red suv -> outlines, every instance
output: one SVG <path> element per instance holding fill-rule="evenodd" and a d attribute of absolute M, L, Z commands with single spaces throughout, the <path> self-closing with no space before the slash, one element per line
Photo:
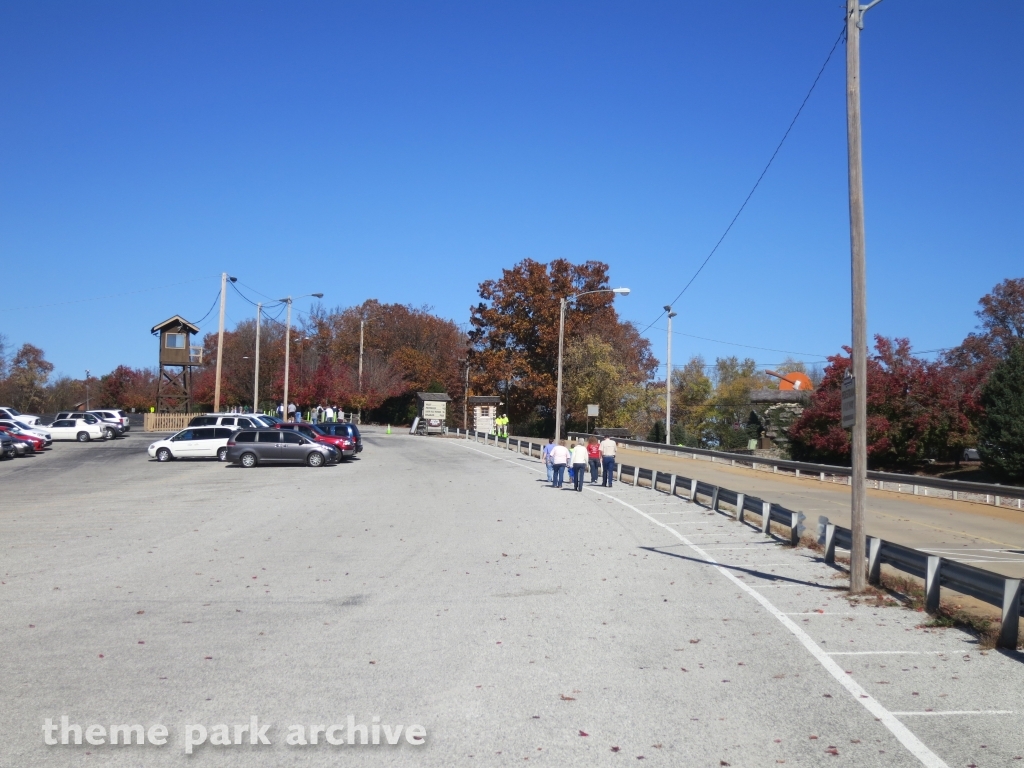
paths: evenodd
<path fill-rule="evenodd" d="M 302 422 L 284 422 L 275 424 L 273 428 L 297 431 L 304 436 L 317 442 L 333 446 L 338 450 L 341 455 L 342 459 L 348 459 L 356 454 L 356 447 L 351 438 L 347 436 L 336 436 L 327 434 L 316 425 Z"/>

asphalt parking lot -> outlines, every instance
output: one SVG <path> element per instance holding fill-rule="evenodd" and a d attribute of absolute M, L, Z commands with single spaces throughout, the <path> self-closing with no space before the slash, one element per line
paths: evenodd
<path fill-rule="evenodd" d="M 622 486 L 579 493 L 548 488 L 536 461 L 459 440 L 367 431 L 361 459 L 331 467 L 280 466 L 246 470 L 207 460 L 159 464 L 145 455 L 151 434 L 91 445 L 59 444 L 44 456 L 0 463 L 4 631 L 0 637 L 0 766 L 335 765 L 340 758 L 353 765 L 614 765 L 729 766 L 798 765 L 909 766 L 1017 766 L 1024 757 L 1024 654 L 980 650 L 975 637 L 961 630 L 926 627 L 923 614 L 845 600 L 842 576 L 807 550 L 789 550 L 730 520 L 682 500 Z M 291 726 L 346 724 L 350 714 L 354 724 L 423 725 L 425 744 L 334 744 L 287 744 Z M 165 745 L 44 744 L 44 721 L 168 727 Z M 209 739 L 185 755 L 187 727 L 248 724 L 255 715 L 270 744 L 211 744 Z"/>

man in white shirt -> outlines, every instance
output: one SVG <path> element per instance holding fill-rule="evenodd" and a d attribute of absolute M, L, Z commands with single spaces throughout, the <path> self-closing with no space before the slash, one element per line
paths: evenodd
<path fill-rule="evenodd" d="M 583 488 L 584 475 L 588 460 L 586 447 L 583 442 L 577 442 L 573 448 L 571 454 L 571 463 L 573 471 L 573 483 L 575 491 L 582 492 Z"/>
<path fill-rule="evenodd" d="M 557 488 L 562 488 L 565 469 L 571 458 L 570 451 L 565 445 L 564 441 L 560 441 L 551 449 L 551 457 L 553 469 L 553 480 L 552 487 Z"/>
<path fill-rule="evenodd" d="M 611 488 L 612 485 L 616 462 L 615 460 L 617 447 L 615 441 L 606 435 L 600 444 L 600 450 L 602 458 L 602 486 Z"/>

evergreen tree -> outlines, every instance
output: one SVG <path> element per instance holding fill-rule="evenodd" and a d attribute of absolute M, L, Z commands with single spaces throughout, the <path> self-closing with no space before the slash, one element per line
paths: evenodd
<path fill-rule="evenodd" d="M 979 428 L 979 451 L 984 466 L 1000 478 L 1019 481 L 1024 480 L 1024 342 L 1018 341 L 1011 349 L 1008 355 L 992 372 L 982 391 L 981 400 L 984 412 Z"/>

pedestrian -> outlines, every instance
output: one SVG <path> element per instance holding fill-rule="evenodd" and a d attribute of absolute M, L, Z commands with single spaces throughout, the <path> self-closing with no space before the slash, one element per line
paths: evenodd
<path fill-rule="evenodd" d="M 565 469 L 569 462 L 571 457 L 569 449 L 565 445 L 565 441 L 560 441 L 554 447 L 551 452 L 551 456 L 553 465 L 553 483 L 552 487 L 561 488 L 563 484 Z"/>
<path fill-rule="evenodd" d="M 598 478 L 601 459 L 600 447 L 596 437 L 592 436 L 588 438 L 586 448 L 588 457 L 588 461 L 591 477 L 591 484 L 596 484 Z"/>
<path fill-rule="evenodd" d="M 288 406 L 288 420 L 294 422 L 296 414 L 297 408 L 293 401 Z"/>
<path fill-rule="evenodd" d="M 571 459 L 574 482 L 574 489 L 582 493 L 588 459 L 587 449 L 583 442 L 577 442 L 572 450 Z"/>
<path fill-rule="evenodd" d="M 277 414 L 279 418 L 283 420 L 284 416 L 284 406 L 283 404 L 279 404 L 277 408 Z"/>
<path fill-rule="evenodd" d="M 612 487 L 614 473 L 616 462 L 615 460 L 617 447 L 615 442 L 610 436 L 606 436 L 601 442 L 599 446 L 602 459 L 602 486 L 607 487 Z"/>
<path fill-rule="evenodd" d="M 550 438 L 547 444 L 544 445 L 542 449 L 542 458 L 546 466 L 547 482 L 553 482 L 553 462 L 551 458 L 551 453 L 554 447 L 554 438 Z"/>
<path fill-rule="evenodd" d="M 335 413 L 333 407 L 330 405 L 328 405 L 325 411 L 325 419 L 327 423 L 333 423 L 335 418 Z"/>

